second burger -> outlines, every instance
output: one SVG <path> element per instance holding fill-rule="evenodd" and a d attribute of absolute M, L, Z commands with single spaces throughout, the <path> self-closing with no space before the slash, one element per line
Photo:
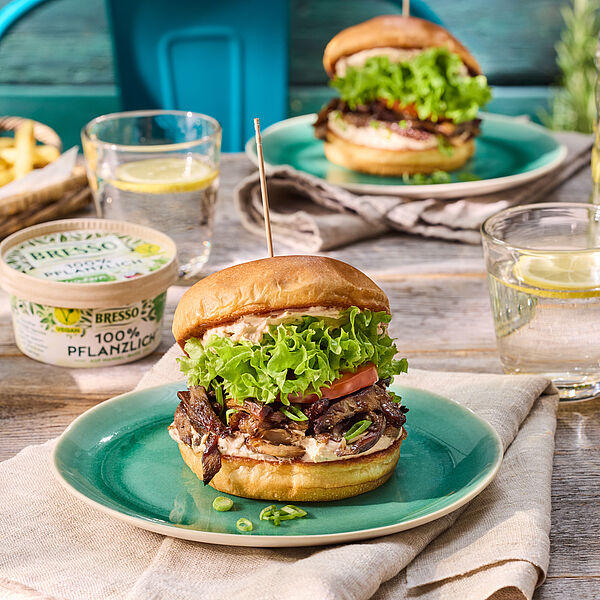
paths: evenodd
<path fill-rule="evenodd" d="M 327 44 L 322 62 L 339 95 L 321 110 L 315 124 L 315 135 L 325 141 L 324 150 L 329 161 L 350 169 L 380 175 L 400 175 L 459 169 L 475 152 L 474 138 L 479 134 L 478 110 L 491 99 L 491 92 L 476 60 L 465 47 L 444 28 L 422 19 L 398 16 L 381 16 L 341 31 Z"/>

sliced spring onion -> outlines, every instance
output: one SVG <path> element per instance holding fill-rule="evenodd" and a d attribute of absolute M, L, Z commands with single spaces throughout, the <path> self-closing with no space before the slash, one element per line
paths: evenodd
<path fill-rule="evenodd" d="M 214 389 L 215 393 L 215 397 L 217 402 L 222 410 L 224 407 L 223 389 L 222 389 L 221 385 L 217 385 Z"/>
<path fill-rule="evenodd" d="M 298 407 L 290 404 L 287 408 L 281 407 L 279 411 L 292 420 L 298 422 L 303 421 L 307 421 L 308 418 Z"/>
<path fill-rule="evenodd" d="M 241 518 L 236 522 L 236 526 L 239 531 L 245 532 L 252 531 L 253 527 L 252 523 L 249 519 L 245 518 Z"/>
<path fill-rule="evenodd" d="M 271 520 L 275 526 L 280 526 L 281 522 L 282 521 L 305 517 L 307 512 L 293 505 L 287 505 L 278 510 L 276 505 L 271 505 L 261 510 L 259 517 L 260 520 Z"/>
<path fill-rule="evenodd" d="M 283 507 L 282 507 L 281 511 L 286 513 L 291 514 L 297 517 L 303 517 L 307 515 L 307 512 L 294 505 L 287 505 Z"/>
<path fill-rule="evenodd" d="M 228 409 L 225 414 L 226 418 L 226 423 L 229 424 L 229 420 L 231 415 L 238 412 L 239 409 L 233 408 L 229 409 Z"/>
<path fill-rule="evenodd" d="M 229 511 L 233 506 L 233 501 L 229 498 L 221 496 L 217 496 L 213 501 L 212 505 L 213 509 L 218 510 L 216 511 L 222 512 Z"/>
<path fill-rule="evenodd" d="M 343 436 L 347 442 L 352 441 L 358 437 L 363 433 L 371 426 L 372 422 L 371 420 L 366 419 L 356 422 Z"/>
<path fill-rule="evenodd" d="M 276 505 L 271 505 L 261 510 L 259 517 L 260 520 L 269 520 L 273 517 L 273 513 L 276 509 Z"/>

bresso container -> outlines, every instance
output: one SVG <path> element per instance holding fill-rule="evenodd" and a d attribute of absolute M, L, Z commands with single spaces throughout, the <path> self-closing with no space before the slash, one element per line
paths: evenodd
<path fill-rule="evenodd" d="M 23 353 L 41 362 L 70 367 L 92 367 L 121 364 L 142 358 L 152 352 L 159 344 L 167 288 L 176 280 L 177 270 L 175 244 L 169 237 L 153 229 L 129 223 L 96 219 L 69 219 L 33 226 L 12 235 L 0 243 L 0 281 L 4 289 L 11 294 L 11 307 L 16 343 Z"/>

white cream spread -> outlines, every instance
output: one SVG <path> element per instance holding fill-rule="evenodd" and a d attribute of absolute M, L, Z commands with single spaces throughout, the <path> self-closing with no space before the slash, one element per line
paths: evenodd
<path fill-rule="evenodd" d="M 337 443 L 331 440 L 327 442 L 320 442 L 312 437 L 307 437 L 300 441 L 305 450 L 305 454 L 297 460 L 304 462 L 316 463 L 349 459 L 374 453 L 390 447 L 403 432 L 401 428 L 399 436 L 395 438 L 383 435 L 373 447 L 357 455 L 337 456 L 336 451 L 346 444 L 345 439 Z M 249 434 L 238 432 L 234 435 L 219 439 L 218 443 L 221 454 L 231 456 L 278 462 L 287 460 L 264 454 L 255 452 L 244 443 Z M 194 445 L 192 449 L 198 454 L 202 454 L 207 435 L 201 436 L 190 426 L 194 434 L 193 441 Z M 170 437 L 178 443 L 182 443 L 174 423 L 168 427 Z"/>
<path fill-rule="evenodd" d="M 291 323 L 298 320 L 304 316 L 309 316 L 334 320 L 339 319 L 340 310 L 335 308 L 319 307 L 318 306 L 299 309 L 294 309 L 273 313 L 261 315 L 247 315 L 231 323 L 209 329 L 203 334 L 202 341 L 204 342 L 210 337 L 214 335 L 221 337 L 229 337 L 232 341 L 247 340 L 255 343 L 259 343 L 265 331 L 271 326 L 275 326 L 284 323 Z"/>
<path fill-rule="evenodd" d="M 332 111 L 328 117 L 328 128 L 339 137 L 347 140 L 355 144 L 375 148 L 391 150 L 423 150 L 437 148 L 439 142 L 434 134 L 424 134 L 428 137 L 419 140 L 398 134 L 390 130 L 385 123 L 378 121 L 373 121 L 373 126 L 356 126 L 343 119 L 338 111 Z"/>
<path fill-rule="evenodd" d="M 368 59 L 375 56 L 387 56 L 392 63 L 397 62 L 405 62 L 422 53 L 424 49 L 391 48 L 393 47 L 382 47 L 378 48 L 372 48 L 360 51 L 356 53 L 339 59 L 335 65 L 335 72 L 337 76 L 344 77 L 349 67 L 359 68 L 363 66 Z M 468 68 L 462 63 L 460 75 L 468 76 Z"/>
<path fill-rule="evenodd" d="M 383 47 L 378 48 L 370 48 L 345 57 L 340 58 L 335 65 L 335 71 L 337 76 L 343 77 L 349 67 L 359 68 L 363 66 L 368 59 L 375 56 L 387 56 L 391 62 L 403 62 L 407 61 L 421 53 L 423 49 L 414 49 Z"/>

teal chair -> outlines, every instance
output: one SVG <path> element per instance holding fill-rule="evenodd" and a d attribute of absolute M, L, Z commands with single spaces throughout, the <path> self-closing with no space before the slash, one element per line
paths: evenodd
<path fill-rule="evenodd" d="M 208 0 L 106 0 L 113 43 L 116 70 L 123 110 L 155 108 L 187 110 L 209 114 L 217 119 L 223 127 L 223 151 L 241 151 L 246 140 L 253 135 L 253 117 L 259 116 L 263 128 L 288 116 L 288 54 L 289 0 L 227 0 L 220 2 Z M 20 18 L 32 9 L 49 0 L 14 0 L 0 9 L 0 38 Z M 411 11 L 413 15 L 440 23 L 439 17 L 421 0 L 411 0 Z"/>

